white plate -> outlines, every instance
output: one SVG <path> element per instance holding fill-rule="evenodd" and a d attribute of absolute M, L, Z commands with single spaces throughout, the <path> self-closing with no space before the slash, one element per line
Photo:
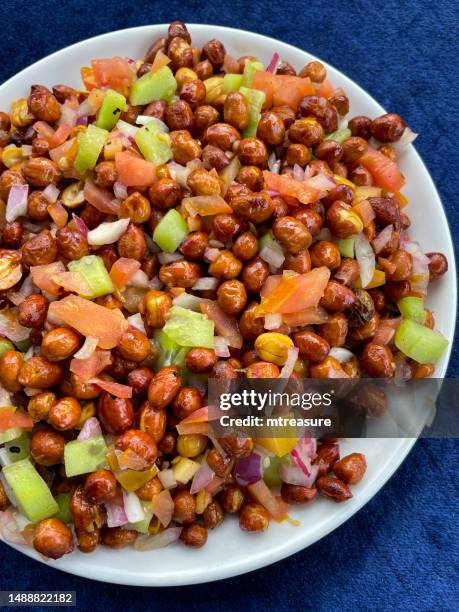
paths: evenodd
<path fill-rule="evenodd" d="M 293 511 L 293 516 L 301 520 L 301 527 L 273 523 L 267 533 L 252 535 L 241 532 L 235 520 L 228 519 L 216 532 L 210 532 L 207 545 L 196 552 L 178 544 L 162 550 L 141 553 L 128 549 L 118 551 L 101 547 L 94 553 L 87 555 L 77 552 L 49 564 L 54 567 L 77 575 L 114 583 L 148 586 L 160 586 L 202 583 L 225 578 L 251 571 L 282 559 L 314 543 L 348 519 L 376 494 L 405 458 L 414 443 L 413 439 L 349 440 L 343 444 L 343 454 L 359 449 L 367 455 L 368 471 L 363 481 L 353 489 L 354 498 L 340 505 L 317 499 L 310 507 Z M 457 290 L 453 247 L 447 221 L 438 194 L 425 166 L 414 148 L 410 147 L 403 155 L 401 167 L 407 179 L 407 185 L 404 191 L 410 202 L 408 213 L 412 220 L 411 236 L 427 251 L 441 251 L 448 257 L 450 271 L 431 288 L 428 302 L 435 314 L 438 328 L 452 343 L 454 335 Z M 79 68 L 94 58 L 121 55 L 136 58 L 142 58 L 151 42 L 166 32 L 166 24 L 128 29 L 99 36 L 79 43 L 57 52 L 25 69 L 0 87 L 0 109 L 7 110 L 11 100 L 28 95 L 30 84 L 39 83 L 50 86 L 60 83 L 81 87 Z M 195 44 L 200 45 L 217 36 L 233 56 L 256 54 L 266 65 L 276 50 L 283 59 L 299 69 L 315 57 L 299 49 L 267 37 L 241 30 L 207 25 L 190 25 L 190 30 Z M 378 116 L 385 110 L 351 80 L 327 64 L 328 73 L 333 83 L 344 88 L 350 99 L 352 115 Z M 450 347 L 437 367 L 437 376 L 445 376 L 450 352 Z M 15 546 L 20 551 L 38 560 L 39 556 L 32 549 Z M 404 109 L 390 109 L 402 113 Z"/>

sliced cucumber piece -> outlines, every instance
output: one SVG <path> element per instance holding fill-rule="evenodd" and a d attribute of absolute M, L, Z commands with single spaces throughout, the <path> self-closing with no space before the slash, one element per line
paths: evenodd
<path fill-rule="evenodd" d="M 66 476 L 70 477 L 92 472 L 105 465 L 106 461 L 107 446 L 102 435 L 86 440 L 74 440 L 66 444 L 64 450 L 64 460 Z"/>

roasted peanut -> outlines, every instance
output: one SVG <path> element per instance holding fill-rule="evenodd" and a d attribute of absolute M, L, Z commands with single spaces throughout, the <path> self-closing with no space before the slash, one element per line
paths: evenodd
<path fill-rule="evenodd" d="M 315 362 L 319 362 L 323 361 L 330 351 L 330 346 L 324 338 L 309 330 L 303 330 L 294 334 L 294 343 L 299 349 L 301 357 L 309 361 Z"/>
<path fill-rule="evenodd" d="M 69 328 L 62 328 L 58 327 L 44 334 L 41 346 L 41 353 L 50 361 L 60 361 L 69 358 L 77 351 L 81 344 L 81 338 L 74 331 Z"/>
<path fill-rule="evenodd" d="M 365 456 L 360 453 L 352 453 L 335 462 L 333 466 L 333 470 L 336 476 L 343 482 L 348 485 L 351 484 L 356 484 L 361 481 L 366 471 L 366 463 Z"/>
<path fill-rule="evenodd" d="M 40 521 L 35 527 L 33 539 L 33 548 L 46 557 L 57 559 L 73 551 L 73 535 L 71 530 L 64 522 L 57 518 L 53 517 Z"/>
<path fill-rule="evenodd" d="M 352 497 L 352 494 L 348 486 L 340 480 L 332 477 L 323 476 L 318 479 L 316 485 L 319 492 L 326 497 L 331 499 L 337 503 L 343 502 Z"/>
<path fill-rule="evenodd" d="M 84 493 L 89 502 L 95 504 L 99 504 L 104 503 L 113 498 L 116 494 L 117 481 L 114 475 L 111 471 L 104 469 L 100 469 L 89 474 L 86 478 L 84 486 Z"/>
<path fill-rule="evenodd" d="M 43 356 L 38 355 L 32 357 L 27 361 L 22 364 L 18 374 L 18 380 L 20 384 L 35 388 L 47 388 L 52 387 L 60 383 L 64 375 L 63 367 L 59 364 L 50 362 Z"/>
<path fill-rule="evenodd" d="M 156 373 L 150 384 L 148 392 L 148 399 L 153 407 L 159 409 L 164 408 L 174 400 L 180 389 L 181 383 L 180 372 L 179 368 L 173 366 L 169 366 L 163 368 Z"/>
<path fill-rule="evenodd" d="M 299 504 L 303 504 L 307 503 L 311 501 L 316 497 L 317 493 L 317 489 L 314 487 L 309 487 L 284 483 L 283 482 L 281 489 L 281 493 L 282 499 L 288 503 Z"/>
<path fill-rule="evenodd" d="M 196 348 L 192 348 L 188 353 L 186 357 L 186 366 L 191 372 L 198 373 L 209 373 L 215 365 L 217 361 L 216 355 L 214 349 Z"/>
<path fill-rule="evenodd" d="M 162 282 L 169 287 L 176 287 L 191 288 L 197 281 L 201 275 L 201 267 L 196 263 L 185 261 L 177 261 L 161 266 L 159 273 L 159 277 Z"/>
<path fill-rule="evenodd" d="M 43 326 L 46 316 L 49 304 L 47 299 L 42 294 L 33 294 L 26 297 L 18 306 L 18 320 L 21 325 L 31 328 L 39 328 Z"/>
<path fill-rule="evenodd" d="M 56 465 L 62 462 L 64 455 L 65 440 L 63 436 L 56 432 L 44 429 L 40 429 L 35 432 L 32 437 L 30 447 L 30 451 L 33 458 L 39 465 L 49 466 Z"/>
<path fill-rule="evenodd" d="M 52 426 L 56 429 L 62 431 L 73 429 L 78 422 L 81 412 L 81 406 L 78 400 L 72 397 L 64 397 L 54 403 L 49 412 L 48 419 Z"/>
<path fill-rule="evenodd" d="M 166 428 L 167 419 L 165 410 L 152 407 L 148 401 L 147 401 L 142 404 L 139 414 L 139 426 L 141 430 L 147 432 L 156 444 L 163 438 Z"/>
<path fill-rule="evenodd" d="M 268 528 L 270 519 L 268 512 L 261 504 L 251 502 L 244 505 L 241 510 L 239 516 L 239 523 L 240 527 L 243 531 L 256 532 L 264 531 Z"/>
<path fill-rule="evenodd" d="M 107 431 L 112 434 L 119 435 L 131 428 L 134 422 L 134 412 L 131 401 L 127 399 L 117 398 L 112 397 L 107 393 L 103 391 L 98 403 L 98 416 Z"/>

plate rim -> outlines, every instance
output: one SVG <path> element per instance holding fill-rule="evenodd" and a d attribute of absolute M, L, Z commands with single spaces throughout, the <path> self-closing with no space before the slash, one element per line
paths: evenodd
<path fill-rule="evenodd" d="M 140 580 L 136 580 L 133 574 L 121 569 L 101 568 L 90 568 L 97 576 L 88 577 L 92 580 L 115 584 L 157 587 L 201 584 L 221 580 L 248 573 L 282 560 L 307 548 L 332 532 L 352 517 L 378 493 L 398 469 L 418 439 L 414 438 L 398 439 L 398 449 L 399 454 L 378 482 L 374 482 L 359 494 L 357 502 L 350 507 L 341 506 L 342 511 L 338 519 L 330 517 L 313 541 L 305 543 L 300 536 L 281 546 L 271 555 L 268 547 L 263 553 L 262 558 L 243 559 L 235 566 L 213 566 L 205 576 L 185 574 L 182 580 L 179 575 L 172 580 L 155 580 L 154 574 L 149 574 L 147 580 L 143 579 L 143 575 L 139 576 Z M 369 97 L 382 113 L 386 112 L 379 102 L 358 83 L 335 66 L 304 49 L 267 35 L 229 26 L 191 22 L 186 24 L 189 29 L 212 28 L 213 32 L 225 34 L 232 32 L 245 34 L 284 48 L 288 48 L 295 52 L 305 53 L 312 58 L 318 60 L 339 74 L 340 78 L 351 83 L 362 94 Z M 445 377 L 448 369 L 457 328 L 457 277 L 455 251 L 450 224 L 441 198 L 434 181 L 423 159 L 414 146 L 410 145 L 414 151 L 416 164 L 422 165 L 430 181 L 440 206 L 444 222 L 448 230 L 449 247 L 454 257 L 449 261 L 450 281 L 453 297 L 454 324 L 451 337 L 441 369 L 441 377 Z M 119 29 L 86 38 L 59 49 L 27 66 L 0 85 L 0 92 L 27 72 L 40 67 L 56 56 L 68 53 L 97 40 L 115 38 L 122 34 L 143 32 L 166 29 L 169 24 L 159 23 Z M 43 563 L 47 563 L 32 549 L 9 543 L 0 539 L 4 543 L 30 558 Z M 72 562 L 70 557 L 64 567 L 58 564 L 50 566 L 60 571 L 88 579 L 83 570 L 66 566 Z"/>

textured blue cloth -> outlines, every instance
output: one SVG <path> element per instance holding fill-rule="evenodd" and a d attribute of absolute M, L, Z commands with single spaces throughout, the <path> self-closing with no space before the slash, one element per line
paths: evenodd
<path fill-rule="evenodd" d="M 378 2 L 323 0 L 292 0 L 285 2 L 234 0 L 230 3 L 168 0 L 164 2 L 125 2 L 121 0 L 74 2 L 51 0 L 24 2 L 3 0 L 0 76 L 1 82 L 29 64 L 62 47 L 94 35 L 136 25 L 166 22 L 179 18 L 189 22 L 202 22 L 239 27 L 269 35 L 306 49 L 340 69 L 373 95 L 385 108 L 399 112 L 421 136 L 416 143 L 440 191 L 456 241 L 459 231 L 457 170 L 459 166 L 457 142 L 458 92 L 458 14 L 456 1 L 413 0 Z M 76 589 L 80 609 L 148 610 L 211 609 L 217 612 L 236 609 L 253 610 L 448 610 L 457 609 L 458 550 L 457 541 L 457 441 L 418 441 L 407 460 L 380 493 L 345 525 L 313 546 L 280 563 L 244 576 L 204 586 L 149 590 L 105 585 L 66 575 L 44 565 L 32 561 L 1 544 L 1 589 Z M 457 345 L 450 365 L 450 376 L 459 374 Z"/>

